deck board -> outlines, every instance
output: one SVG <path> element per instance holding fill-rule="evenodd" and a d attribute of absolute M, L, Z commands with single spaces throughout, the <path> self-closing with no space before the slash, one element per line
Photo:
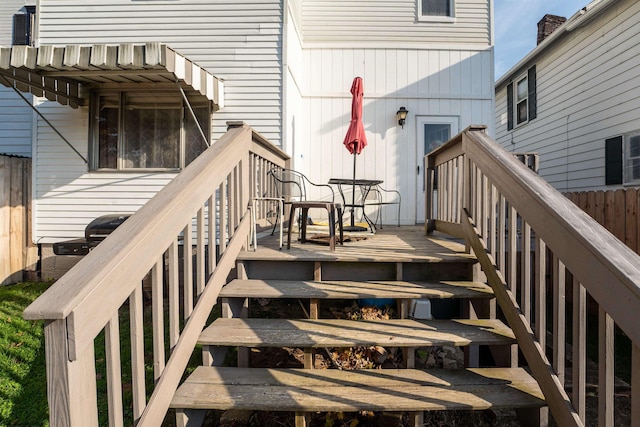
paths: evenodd
<path fill-rule="evenodd" d="M 495 408 L 543 407 L 545 403 L 537 383 L 522 368 L 482 368 L 459 370 L 422 370 L 404 369 L 343 371 L 339 370 L 322 370 L 241 368 L 223 368 L 199 367 L 177 391 L 171 404 L 172 408 L 199 409 L 245 409 L 275 411 L 342 411 L 346 412 L 366 410 L 375 411 L 416 411 L 452 409 L 469 410 L 479 410 Z"/>
<path fill-rule="evenodd" d="M 327 299 L 355 299 L 368 298 L 413 299 L 428 298 L 432 299 L 455 298 L 493 298 L 493 293 L 490 287 L 484 283 L 468 281 L 435 281 L 429 282 L 407 281 L 300 281 L 274 280 L 253 280 L 235 280 L 226 285 L 220 292 L 220 297 L 237 298 L 247 297 L 262 298 L 304 298 Z"/>
<path fill-rule="evenodd" d="M 302 347 L 306 348 L 367 346 L 374 345 L 398 347 L 412 347 L 442 345 L 456 346 L 479 345 L 506 345 L 516 343 L 512 331 L 499 320 L 445 320 L 419 321 L 407 319 L 398 319 L 379 321 L 332 319 L 307 319 L 303 320 L 219 318 L 203 331 L 198 342 L 204 345 L 226 346 L 271 347 Z"/>
<path fill-rule="evenodd" d="M 425 235 L 423 226 L 405 226 L 399 227 L 389 226 L 375 233 L 346 233 L 353 235 L 355 240 L 346 242 L 342 245 L 337 245 L 335 251 L 330 251 L 328 245 L 309 243 L 301 243 L 292 239 L 291 249 L 279 249 L 277 236 L 264 236 L 258 240 L 258 247 L 256 251 L 246 251 L 240 254 L 239 260 L 319 260 L 375 262 L 476 262 L 472 255 L 465 253 L 465 246 L 458 241 L 440 233 L 428 236 Z M 313 232 L 308 232 L 311 237 Z"/>

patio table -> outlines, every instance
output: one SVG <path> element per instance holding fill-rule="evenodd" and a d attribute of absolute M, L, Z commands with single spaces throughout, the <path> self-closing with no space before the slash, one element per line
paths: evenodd
<path fill-rule="evenodd" d="M 345 231 L 367 231 L 366 227 L 355 226 L 355 209 L 362 209 L 363 217 L 371 229 L 374 234 L 376 231 L 375 223 L 366 215 L 365 208 L 365 201 L 369 193 L 374 186 L 381 184 L 385 181 L 381 180 L 359 179 L 347 178 L 331 178 L 328 183 L 332 185 L 337 185 L 340 194 L 342 198 L 344 209 L 350 208 L 351 214 L 350 226 L 344 228 Z M 352 187 L 352 194 L 351 203 L 347 202 L 344 191 L 345 186 Z M 360 189 L 361 195 L 359 202 L 356 202 L 355 192 L 356 186 Z"/>

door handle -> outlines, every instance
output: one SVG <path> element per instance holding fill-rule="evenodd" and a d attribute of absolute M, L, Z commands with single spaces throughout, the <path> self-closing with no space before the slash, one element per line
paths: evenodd
<path fill-rule="evenodd" d="M 417 175 L 421 174 L 420 173 L 420 167 L 418 164 L 416 168 Z"/>

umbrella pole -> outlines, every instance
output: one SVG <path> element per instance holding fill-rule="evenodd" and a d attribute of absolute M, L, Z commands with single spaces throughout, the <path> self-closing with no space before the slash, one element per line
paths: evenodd
<path fill-rule="evenodd" d="M 352 194 L 351 215 L 350 226 L 344 228 L 345 231 L 367 231 L 367 227 L 355 226 L 355 191 L 356 169 L 356 158 L 357 154 L 354 146 L 353 159 L 353 173 L 352 190 Z M 364 205 L 363 208 L 364 210 Z"/>

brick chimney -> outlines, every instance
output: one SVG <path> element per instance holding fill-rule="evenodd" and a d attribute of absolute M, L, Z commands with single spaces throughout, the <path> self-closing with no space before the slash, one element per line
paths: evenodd
<path fill-rule="evenodd" d="M 545 39 L 554 31 L 566 21 L 566 18 L 564 17 L 548 14 L 546 14 L 538 23 L 537 45 L 539 44 Z"/>

